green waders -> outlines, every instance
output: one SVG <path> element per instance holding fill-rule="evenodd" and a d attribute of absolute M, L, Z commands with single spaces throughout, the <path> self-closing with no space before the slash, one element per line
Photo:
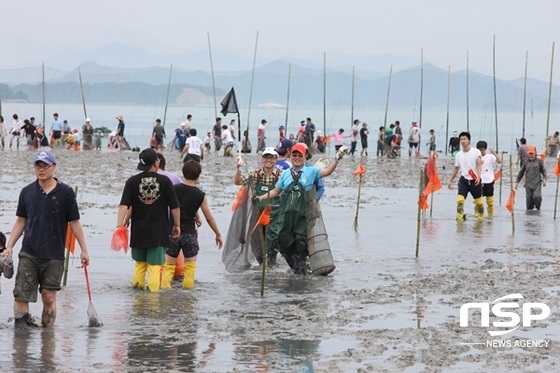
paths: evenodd
<path fill-rule="evenodd" d="M 268 201 L 262 201 L 258 203 L 258 217 L 270 201 L 271 211 L 271 219 L 270 224 L 266 227 L 262 226 L 261 228 L 263 233 L 267 232 L 266 240 L 267 258 L 269 264 L 275 264 L 278 251 L 278 239 L 280 231 L 282 227 L 282 222 L 279 218 L 280 196 Z M 267 185 L 258 180 L 257 179 L 256 188 L 256 195 L 259 196 L 264 195 L 276 187 L 273 185 Z M 259 254 L 255 255 L 259 263 L 262 263 L 262 249 Z"/>
<path fill-rule="evenodd" d="M 281 206 L 281 217 L 283 221 L 282 231 L 281 229 L 278 241 L 283 244 L 279 245 L 280 251 L 294 272 L 300 274 L 305 272 L 306 266 L 305 260 L 308 256 L 307 243 L 307 231 L 306 208 L 304 189 L 299 182 L 299 175 L 297 175 L 292 182 L 284 192 L 283 202 Z"/>

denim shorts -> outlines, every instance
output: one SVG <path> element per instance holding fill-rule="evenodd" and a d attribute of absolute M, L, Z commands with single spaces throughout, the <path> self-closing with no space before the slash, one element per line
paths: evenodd
<path fill-rule="evenodd" d="M 180 251 L 182 250 L 185 258 L 190 258 L 198 255 L 199 247 L 197 238 L 196 234 L 187 233 L 183 234 L 176 238 L 171 238 L 169 247 L 166 251 L 166 254 L 174 258 L 178 257 Z"/>

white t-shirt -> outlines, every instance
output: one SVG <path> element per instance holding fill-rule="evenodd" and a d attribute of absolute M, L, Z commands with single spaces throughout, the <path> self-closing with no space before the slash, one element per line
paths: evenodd
<path fill-rule="evenodd" d="M 494 180 L 494 166 L 496 163 L 496 157 L 492 154 L 488 154 L 488 153 L 483 156 L 482 157 L 482 174 L 481 178 L 483 184 L 488 184 L 493 182 Z"/>
<path fill-rule="evenodd" d="M 358 125 L 353 125 L 351 129 L 350 138 L 351 136 L 351 142 L 356 142 L 360 139 L 359 134 L 359 130 Z"/>
<path fill-rule="evenodd" d="M 420 128 L 416 126 L 413 126 L 410 128 L 408 142 L 411 143 L 419 143 L 420 139 Z"/>
<path fill-rule="evenodd" d="M 224 129 L 222 133 L 222 139 L 226 144 L 229 143 L 233 142 L 233 138 L 231 133 L 229 129 Z"/>
<path fill-rule="evenodd" d="M 455 160 L 455 167 L 459 167 L 461 174 L 465 179 L 470 180 L 474 180 L 469 174 L 469 170 L 473 170 L 476 175 L 477 171 L 477 164 L 476 166 L 477 159 L 481 157 L 481 152 L 477 149 L 472 147 L 467 153 L 462 150 L 457 153 Z"/>
<path fill-rule="evenodd" d="M 189 136 L 186 141 L 185 146 L 188 146 L 188 154 L 194 154 L 200 156 L 201 156 L 201 152 L 202 140 L 199 138 L 195 136 Z"/>

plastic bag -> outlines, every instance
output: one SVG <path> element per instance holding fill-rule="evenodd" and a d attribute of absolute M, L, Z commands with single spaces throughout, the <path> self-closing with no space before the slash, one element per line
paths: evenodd
<path fill-rule="evenodd" d="M 125 254 L 128 253 L 129 243 L 129 236 L 128 229 L 124 226 L 119 226 L 114 232 L 111 239 L 111 249 L 117 251 L 124 249 Z"/>

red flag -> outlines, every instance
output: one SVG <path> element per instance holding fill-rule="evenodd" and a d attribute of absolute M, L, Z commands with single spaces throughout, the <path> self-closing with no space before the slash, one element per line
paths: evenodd
<path fill-rule="evenodd" d="M 546 154 L 547 150 L 546 146 L 543 151 L 540 155 L 540 158 L 544 161 L 546 158 Z"/>
<path fill-rule="evenodd" d="M 429 206 L 427 202 L 427 195 L 424 193 L 421 194 L 420 204 L 421 210 L 426 210 L 430 207 Z"/>
<path fill-rule="evenodd" d="M 499 180 L 502 173 L 502 171 L 500 168 L 494 175 L 494 182 L 498 181 Z"/>
<path fill-rule="evenodd" d="M 266 226 L 270 223 L 271 219 L 271 209 L 270 205 L 267 205 L 263 210 L 255 226 L 251 232 L 252 233 L 254 232 L 256 228 L 260 225 Z"/>
<path fill-rule="evenodd" d="M 232 206 L 232 211 L 234 211 L 238 208 L 242 206 L 247 200 L 248 197 L 247 188 L 244 184 L 239 190 L 237 194 L 236 199 L 233 203 Z"/>
<path fill-rule="evenodd" d="M 426 165 L 426 173 L 428 180 L 428 182 L 423 192 L 423 195 L 428 195 L 433 192 L 440 190 L 442 187 L 441 183 L 437 169 L 436 160 L 435 156 L 432 156 Z"/>
<path fill-rule="evenodd" d="M 331 140 L 331 135 L 329 135 L 325 137 L 323 141 L 324 144 L 326 144 L 330 142 Z"/>
<path fill-rule="evenodd" d="M 365 174 L 366 171 L 362 164 L 360 164 L 356 170 L 357 171 L 354 171 L 353 175 L 355 176 Z"/>
<path fill-rule="evenodd" d="M 69 224 L 68 223 L 67 227 L 65 243 L 65 247 L 69 250 L 71 254 L 74 254 L 75 248 L 76 238 L 71 229 Z"/>
<path fill-rule="evenodd" d="M 560 176 L 560 160 L 558 160 L 555 167 L 554 172 L 556 175 Z"/>
<path fill-rule="evenodd" d="M 516 192 L 514 188 L 511 188 L 510 194 L 506 203 L 506 207 L 507 209 L 510 213 L 513 211 L 513 207 L 515 202 L 515 196 Z"/>

